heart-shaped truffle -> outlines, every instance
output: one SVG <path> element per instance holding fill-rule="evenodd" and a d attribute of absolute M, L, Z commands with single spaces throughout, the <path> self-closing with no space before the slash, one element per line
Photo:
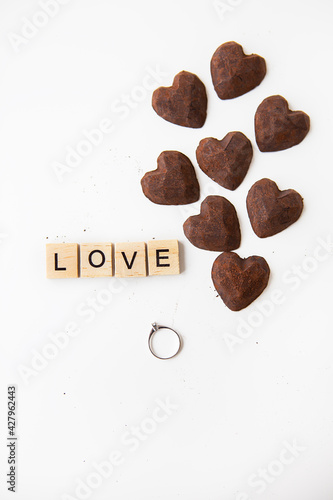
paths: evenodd
<path fill-rule="evenodd" d="M 239 223 L 236 211 L 234 207 L 226 198 L 219 196 L 208 196 L 201 204 L 200 214 L 188 218 L 183 225 L 185 235 L 193 245 L 201 249 L 215 251 L 229 251 L 239 247 L 241 238 Z"/>
<path fill-rule="evenodd" d="M 152 101 L 152 105 L 157 114 L 169 122 L 186 127 L 199 128 L 203 126 L 205 122 L 207 113 L 207 96 L 205 86 L 198 77 L 194 74 L 186 71 L 182 71 L 175 76 L 172 87 L 160 87 L 153 92 Z"/>
<path fill-rule="evenodd" d="M 200 194 L 200 189 L 193 165 L 187 156 L 180 152 L 176 151 L 163 151 L 159 156 L 157 160 L 157 169 L 153 171 L 147 172 L 141 180 L 141 183 L 143 192 L 148 199 L 157 204 L 168 205 L 180 205 L 192 203 L 198 201 Z"/>
<path fill-rule="evenodd" d="M 279 95 L 275 95 L 267 98 L 261 103 L 257 109 L 255 116 L 255 127 L 256 141 L 260 151 L 265 152 L 279 151 L 287 149 L 298 144 L 304 139 L 308 132 L 310 127 L 310 119 L 308 115 L 302 111 L 291 111 L 288 106 L 286 99 Z"/>
<path fill-rule="evenodd" d="M 222 44 L 215 52 L 211 60 L 211 72 L 213 84 L 216 92 L 220 99 L 231 99 L 245 94 L 259 85 L 263 79 L 266 73 L 266 64 L 264 58 L 255 54 L 249 55 L 245 55 L 241 45 L 233 41 Z"/>
<path fill-rule="evenodd" d="M 245 308 L 255 300 L 263 291 L 266 287 L 268 283 L 270 272 L 269 266 L 264 258 L 257 256 L 253 256 L 243 259 L 233 252 L 225 252 L 218 256 L 214 262 L 212 269 L 212 278 L 215 288 L 227 307 L 233 311 L 238 311 Z"/>
<path fill-rule="evenodd" d="M 264 178 L 258 181 L 252 186 L 248 193 L 246 202 L 248 213 L 252 227 L 257 236 L 264 238 L 274 235 L 282 231 L 299 219 L 303 209 L 303 200 L 300 194 L 291 189 L 280 191 L 276 183 L 269 179 Z"/>
<path fill-rule="evenodd" d="M 221 141 L 214 138 L 206 138 L 200 141 L 199 145 L 196 151 L 196 155 L 198 163 L 202 171 L 206 173 L 209 177 L 223 187 L 230 190 L 235 190 L 242 182 L 247 172 L 252 159 L 253 153 L 251 142 L 243 133 L 237 131 L 235 132 L 229 132 Z"/>

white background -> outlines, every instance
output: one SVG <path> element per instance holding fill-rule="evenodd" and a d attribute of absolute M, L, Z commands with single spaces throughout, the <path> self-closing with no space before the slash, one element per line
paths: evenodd
<path fill-rule="evenodd" d="M 7 490 L 6 407 L 7 384 L 17 384 L 18 418 L 18 500 L 48 500 L 82 498 L 74 489 L 93 477 L 94 463 L 105 461 L 117 449 L 124 460 L 102 484 L 84 496 L 96 500 L 274 500 L 332 500 L 333 435 L 332 247 L 321 250 L 322 262 L 313 257 L 319 242 L 332 240 L 332 3 L 328 0 L 252 0 L 224 1 L 227 10 L 218 12 L 212 0 L 124 0 L 72 0 L 14 50 L 13 34 L 21 35 L 26 20 L 38 19 L 41 8 L 36 0 L 1 0 L 0 144 L 1 178 L 0 182 L 1 284 L 0 498 L 13 498 Z M 195 249 L 183 236 L 182 225 L 187 216 L 198 212 L 199 205 L 181 208 L 154 205 L 143 196 L 139 182 L 145 171 L 156 169 L 156 156 L 168 149 L 180 150 L 194 162 L 201 187 L 201 202 L 209 192 L 224 195 L 236 206 L 243 236 L 239 256 L 262 255 L 271 267 L 271 278 L 265 293 L 248 308 L 236 314 L 225 307 L 215 291 L 209 274 L 217 253 Z M 121 282 L 115 278 L 47 280 L 45 274 L 45 243 L 50 242 L 147 241 L 151 239 L 180 239 L 183 271 L 179 276 L 139 278 Z M 171 84 L 175 74 L 184 69 L 196 73 L 206 85 L 209 100 L 207 121 L 202 129 L 185 129 L 162 120 L 151 108 L 151 90 L 144 89 L 149 71 L 159 67 L 161 82 L 149 80 L 151 88 Z M 294 188 L 304 196 L 305 209 L 299 221 L 282 233 L 261 241 L 250 227 L 244 203 L 251 184 L 265 176 L 275 180 L 281 189 Z M 233 129 L 243 131 L 254 144 L 254 158 L 244 182 L 234 193 L 217 186 L 197 168 L 194 151 L 202 137 L 220 138 Z M 260 153 L 254 141 L 253 117 L 260 101 L 272 94 L 283 94 L 292 109 L 302 109 L 311 116 L 311 131 L 301 145 L 278 153 Z M 219 101 L 210 79 L 210 59 L 217 46 L 232 39 L 242 44 L 246 53 L 258 53 L 267 60 L 267 75 L 260 86 L 246 95 L 230 101 Z M 64 163 L 67 151 L 84 139 L 84 130 L 93 130 L 107 117 L 115 127 L 60 183 L 54 171 L 55 162 Z M 147 339 L 153 320 L 176 328 L 184 337 L 184 348 L 180 355 L 168 362 L 156 360 L 147 349 Z M 152 429 L 151 417 L 159 401 L 169 400 L 177 408 L 142 441 L 134 452 L 124 440 L 135 426 Z M 65 331 L 70 322 L 77 324 L 77 335 L 51 359 L 36 362 L 51 342 L 50 335 Z M 259 488 L 248 483 L 250 477 L 269 467 L 278 472 Z M 276 464 L 286 444 L 302 447 L 289 465 Z M 119 101 L 131 95 L 132 107 L 119 112 Z M 271 300 L 278 289 L 284 303 L 275 306 Z M 108 305 L 100 305 L 106 289 L 110 289 Z M 100 310 L 93 312 L 87 301 L 94 298 Z M 227 333 L 239 342 L 230 349 Z M 238 335 L 247 330 L 247 339 Z"/>

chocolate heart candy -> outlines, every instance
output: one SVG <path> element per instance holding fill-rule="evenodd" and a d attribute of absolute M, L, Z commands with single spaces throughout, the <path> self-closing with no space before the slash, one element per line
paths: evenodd
<path fill-rule="evenodd" d="M 210 178 L 225 188 L 231 190 L 235 190 L 242 182 L 247 172 L 253 156 L 253 149 L 250 141 L 242 132 L 230 132 L 220 141 L 214 138 L 208 138 L 201 140 L 196 151 L 197 160 L 200 167 Z"/>
<path fill-rule="evenodd" d="M 159 156 L 157 160 L 157 169 L 146 173 L 141 181 L 142 189 L 146 197 L 153 202 L 157 204 L 170 205 L 180 205 L 192 203 L 198 201 L 200 194 L 200 189 L 194 168 L 189 158 L 180 152 L 176 151 L 164 151 Z"/>
<path fill-rule="evenodd" d="M 266 64 L 264 58 L 255 54 L 249 55 L 245 55 L 242 46 L 235 42 L 231 41 L 223 44 L 216 50 L 211 60 L 211 72 L 213 84 L 216 92 L 220 99 L 231 99 L 242 95 L 253 89 L 261 83 L 266 73 Z"/>
<path fill-rule="evenodd" d="M 152 105 L 157 114 L 169 122 L 186 127 L 199 128 L 203 126 L 205 122 L 207 113 L 207 96 L 205 86 L 198 77 L 194 74 L 186 71 L 182 71 L 175 76 L 172 87 L 160 87 L 153 92 L 152 101 Z"/>
<path fill-rule="evenodd" d="M 255 116 L 255 127 L 256 141 L 260 151 L 264 152 L 279 151 L 287 149 L 298 144 L 304 139 L 308 132 L 310 127 L 310 119 L 308 115 L 302 111 L 291 111 L 288 106 L 286 99 L 279 95 L 275 95 L 267 98 L 261 103 L 257 109 Z"/>
<path fill-rule="evenodd" d="M 246 307 L 254 301 L 263 291 L 266 287 L 269 279 L 270 271 L 268 264 L 264 258 L 257 256 L 253 256 L 243 259 L 233 252 L 225 252 L 218 256 L 214 262 L 212 269 L 212 278 L 215 288 L 227 307 L 233 311 L 238 311 Z"/>
<path fill-rule="evenodd" d="M 280 191 L 276 183 L 269 179 L 261 179 L 254 184 L 249 191 L 246 202 L 248 213 L 252 227 L 257 236 L 261 238 L 269 237 L 282 231 L 299 219 L 303 209 L 303 200 L 299 193 L 291 189 Z"/>
<path fill-rule="evenodd" d="M 193 245 L 201 249 L 215 251 L 229 251 L 239 247 L 241 238 L 239 223 L 236 211 L 234 207 L 226 198 L 219 196 L 208 196 L 201 204 L 200 214 L 188 218 L 183 225 L 185 235 Z"/>

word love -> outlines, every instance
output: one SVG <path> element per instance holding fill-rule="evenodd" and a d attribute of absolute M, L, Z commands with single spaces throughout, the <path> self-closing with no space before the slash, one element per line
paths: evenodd
<path fill-rule="evenodd" d="M 109 277 L 115 275 L 115 277 L 144 277 L 148 275 L 174 275 L 180 273 L 179 262 L 179 245 L 177 240 L 153 240 L 148 242 L 147 249 L 145 242 L 123 243 L 116 243 L 114 253 L 112 243 L 94 243 L 78 245 L 70 243 L 46 245 L 46 264 L 47 278 L 68 278 L 87 277 Z"/>

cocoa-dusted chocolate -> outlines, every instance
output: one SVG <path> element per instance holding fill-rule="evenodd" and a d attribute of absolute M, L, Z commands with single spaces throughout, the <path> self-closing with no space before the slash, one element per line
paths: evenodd
<path fill-rule="evenodd" d="M 269 152 L 285 150 L 300 143 L 306 136 L 310 128 L 310 119 L 308 115 L 302 111 L 290 111 L 287 100 L 283 97 L 279 95 L 275 95 L 264 99 L 257 109 L 255 116 L 255 132 L 257 144 L 261 152 Z"/>
<path fill-rule="evenodd" d="M 160 87 L 153 92 L 152 101 L 152 105 L 157 114 L 169 122 L 186 127 L 199 128 L 203 126 L 205 122 L 207 113 L 207 96 L 205 87 L 201 80 L 194 74 L 186 71 L 182 71 L 175 76 L 171 87 Z"/>
<path fill-rule="evenodd" d="M 245 55 L 242 46 L 234 41 L 231 41 L 220 45 L 213 55 L 211 61 L 211 74 L 214 87 L 217 94 L 220 99 L 231 99 L 245 94 L 259 85 L 265 76 L 266 72 L 266 64 L 264 58 L 255 54 Z"/>
<path fill-rule="evenodd" d="M 211 137 L 201 140 L 196 151 L 197 161 L 202 171 L 206 173 L 209 177 L 223 187 L 230 190 L 235 190 L 242 182 L 248 170 L 253 156 L 253 151 L 251 142 L 244 134 L 238 131 L 234 131 L 227 134 L 221 141 Z"/>
<path fill-rule="evenodd" d="M 198 201 L 200 196 L 200 190 L 199 185 L 194 168 L 189 158 L 179 151 L 163 151 L 159 156 L 157 160 L 157 169 L 153 171 L 147 172 L 141 180 L 141 184 L 143 192 L 148 199 L 157 204 L 168 205 L 180 205 L 192 203 Z"/>
<path fill-rule="evenodd" d="M 253 229 L 257 236 L 264 238 L 274 235 L 282 231 L 298 220 L 303 210 L 303 200 L 300 194 L 291 189 L 280 191 L 276 183 L 269 179 L 265 178 L 256 182 L 251 188 L 248 193 L 246 202 L 249 218 Z"/>
<path fill-rule="evenodd" d="M 215 196 L 209 196 L 202 202 L 201 207 L 200 214 L 188 218 L 183 225 L 185 235 L 192 244 L 201 249 L 215 251 L 230 251 L 239 247 L 241 238 L 239 223 L 236 211 L 233 205 L 225 197 Z"/>
<path fill-rule="evenodd" d="M 253 256 L 243 259 L 236 252 L 224 252 L 215 259 L 212 269 L 212 278 L 215 288 L 227 307 L 233 311 L 238 311 L 244 309 L 256 299 L 263 291 L 266 287 L 268 283 L 270 272 L 269 266 L 263 257 Z"/>

